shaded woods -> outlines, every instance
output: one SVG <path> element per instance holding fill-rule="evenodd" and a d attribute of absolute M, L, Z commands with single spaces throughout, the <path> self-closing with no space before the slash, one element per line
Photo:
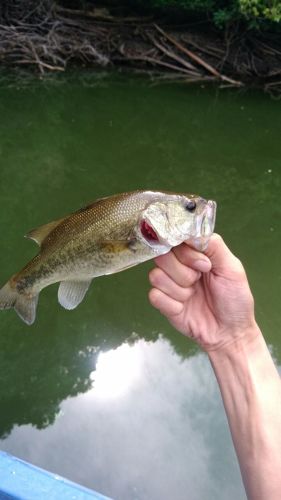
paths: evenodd
<path fill-rule="evenodd" d="M 24 67 L 35 67 L 42 75 L 47 71 L 63 71 L 71 64 L 82 64 L 88 67 L 127 68 L 140 72 L 149 72 L 153 78 L 163 80 L 173 80 L 187 82 L 217 81 L 224 86 L 238 86 L 249 85 L 257 87 L 277 96 L 281 93 L 281 46 L 280 33 L 271 31 L 250 30 L 239 23 L 228 25 L 220 30 L 207 23 L 190 23 L 173 19 L 153 11 L 144 15 L 128 9 L 122 10 L 106 6 L 95 7 L 91 4 L 83 7 L 76 2 L 55 3 L 50 0 L 7 1 L 3 0 L 0 9 L 0 56 L 2 64 Z"/>

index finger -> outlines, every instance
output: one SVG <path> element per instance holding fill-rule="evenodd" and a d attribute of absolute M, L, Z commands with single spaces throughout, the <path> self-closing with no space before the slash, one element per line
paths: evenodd
<path fill-rule="evenodd" d="M 178 246 L 173 248 L 173 252 L 179 261 L 184 265 L 196 270 L 203 272 L 207 272 L 211 270 L 212 265 L 210 260 L 205 254 L 194 249 L 187 244 L 183 243 Z"/>
<path fill-rule="evenodd" d="M 155 260 L 156 265 L 163 271 L 176 283 L 182 287 L 188 287 L 192 285 L 200 278 L 200 274 L 197 270 L 193 269 L 188 266 L 181 263 L 173 251 L 166 254 L 156 257 Z"/>

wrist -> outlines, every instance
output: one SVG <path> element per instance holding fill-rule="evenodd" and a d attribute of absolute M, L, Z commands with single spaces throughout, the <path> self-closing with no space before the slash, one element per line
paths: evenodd
<path fill-rule="evenodd" d="M 244 331 L 242 336 L 216 350 L 210 350 L 208 354 L 219 385 L 240 467 L 247 493 L 248 498 L 255 499 L 279 499 L 281 483 L 280 478 L 280 455 L 281 439 L 280 435 L 281 391 L 280 377 L 268 350 L 264 339 L 257 325 Z"/>
<path fill-rule="evenodd" d="M 238 330 L 232 331 L 226 331 L 222 332 L 222 339 L 226 339 L 228 340 L 223 340 L 215 345 L 208 346 L 205 350 L 211 360 L 215 361 L 217 358 L 233 356 L 238 355 L 242 353 L 249 353 L 255 350 L 260 343 L 265 343 L 261 332 L 255 320 L 252 325 L 251 325 L 246 328 L 242 328 Z"/>

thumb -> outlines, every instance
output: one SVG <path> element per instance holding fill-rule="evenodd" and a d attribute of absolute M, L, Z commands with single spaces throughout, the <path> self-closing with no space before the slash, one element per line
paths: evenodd
<path fill-rule="evenodd" d="M 210 259 L 212 266 L 212 271 L 218 274 L 228 276 L 231 274 L 244 272 L 244 269 L 240 261 L 230 250 L 225 243 L 220 235 L 214 233 L 211 237 L 209 241 L 208 246 L 204 253 Z"/>

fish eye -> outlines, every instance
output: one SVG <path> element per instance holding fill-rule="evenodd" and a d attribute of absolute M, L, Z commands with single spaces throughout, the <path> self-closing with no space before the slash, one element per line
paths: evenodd
<path fill-rule="evenodd" d="M 190 200 L 185 206 L 186 210 L 190 211 L 188 212 L 193 212 L 196 208 L 196 202 L 194 200 Z"/>

